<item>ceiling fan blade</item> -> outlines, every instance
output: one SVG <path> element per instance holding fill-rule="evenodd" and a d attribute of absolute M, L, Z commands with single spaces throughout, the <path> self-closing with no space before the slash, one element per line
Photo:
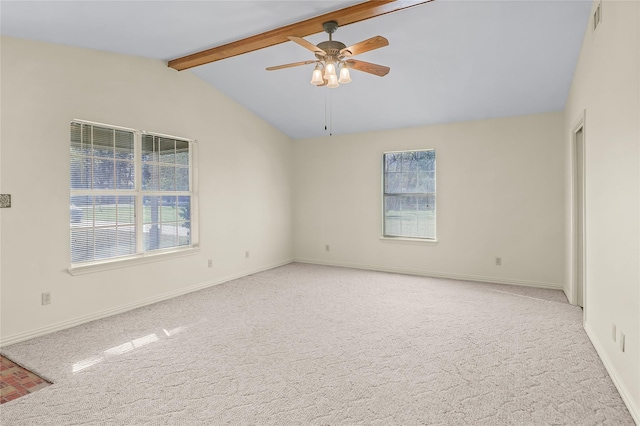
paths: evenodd
<path fill-rule="evenodd" d="M 348 68 L 376 75 L 382 77 L 388 74 L 391 68 L 384 66 L 380 65 L 366 62 L 352 59 L 345 61 L 348 67 Z"/>
<path fill-rule="evenodd" d="M 318 62 L 317 60 L 307 60 L 309 61 L 304 61 L 276 66 L 274 66 L 266 68 L 266 70 L 270 71 L 299 66 L 310 64 Z"/>
<path fill-rule="evenodd" d="M 390 45 L 387 39 L 381 36 L 376 36 L 371 38 L 355 44 L 351 46 L 345 48 L 340 51 L 340 55 L 345 56 L 353 56 L 357 55 L 376 49 Z"/>
<path fill-rule="evenodd" d="M 290 40 L 315 53 L 324 56 L 326 55 L 326 52 L 313 44 L 304 39 L 300 37 L 290 36 L 286 37 Z"/>

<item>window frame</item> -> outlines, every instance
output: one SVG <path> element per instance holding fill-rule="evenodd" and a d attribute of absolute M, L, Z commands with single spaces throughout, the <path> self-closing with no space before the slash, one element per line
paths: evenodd
<path fill-rule="evenodd" d="M 386 169 L 385 158 L 387 154 L 396 154 L 422 152 L 436 152 L 436 148 L 429 148 L 427 149 L 416 149 L 392 151 L 386 151 L 382 153 L 381 160 L 381 204 L 381 233 L 380 240 L 403 241 L 423 243 L 437 243 L 437 209 L 438 205 L 437 196 L 437 156 L 435 156 L 436 163 L 434 165 L 434 200 L 435 204 L 434 213 L 434 238 L 411 236 L 400 236 L 388 235 L 386 234 L 385 207 L 385 195 L 395 194 L 385 192 L 386 176 Z M 430 194 L 425 192 L 415 194 Z"/>
<path fill-rule="evenodd" d="M 83 262 L 73 263 L 71 257 L 71 237 L 72 225 L 71 210 L 69 214 L 69 266 L 68 271 L 71 275 L 75 275 L 130 266 L 137 264 L 152 262 L 174 257 L 179 257 L 197 253 L 199 249 L 198 186 L 198 145 L 196 140 L 192 139 L 154 132 L 147 131 L 79 119 L 74 119 L 69 122 L 70 126 L 74 123 L 130 132 L 134 134 L 134 189 L 126 189 L 102 190 L 98 189 L 72 189 L 69 183 L 69 201 L 74 196 L 93 196 L 103 191 L 110 196 L 134 196 L 135 216 L 134 223 L 136 238 L 136 252 L 133 254 Z M 149 191 L 143 189 L 142 176 L 143 167 L 142 154 L 142 140 L 144 135 L 189 142 L 189 191 Z M 143 237 L 144 227 L 143 201 L 145 196 L 164 195 L 180 196 L 186 193 L 190 196 L 190 245 L 176 246 L 151 250 L 145 250 Z M 70 150 L 69 155 L 69 171 L 71 171 L 71 159 L 72 155 Z"/>

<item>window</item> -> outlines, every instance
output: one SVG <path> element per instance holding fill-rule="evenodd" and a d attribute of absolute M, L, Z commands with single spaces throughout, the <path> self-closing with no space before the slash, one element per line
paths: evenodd
<path fill-rule="evenodd" d="M 435 150 L 419 150 L 417 151 L 387 152 L 383 156 L 383 237 L 400 237 L 432 240 L 436 240 L 436 188 L 435 181 L 436 161 Z"/>
<path fill-rule="evenodd" d="M 70 202 L 71 266 L 143 256 L 147 254 L 196 246 L 195 219 L 191 214 L 195 199 L 193 187 L 193 176 L 194 141 L 88 122 L 74 121 L 71 125 L 71 197 Z"/>

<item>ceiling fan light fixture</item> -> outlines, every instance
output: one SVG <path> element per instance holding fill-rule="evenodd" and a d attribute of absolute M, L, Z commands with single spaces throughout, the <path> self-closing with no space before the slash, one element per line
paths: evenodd
<path fill-rule="evenodd" d="M 337 88 L 341 84 L 351 83 L 350 68 L 382 77 L 389 73 L 390 67 L 370 63 L 350 58 L 354 56 L 389 45 L 388 40 L 381 36 L 376 36 L 347 47 L 344 43 L 332 39 L 332 35 L 338 27 L 338 23 L 334 21 L 323 22 L 323 30 L 329 34 L 329 40 L 315 45 L 301 37 L 295 36 L 286 36 L 289 40 L 314 53 L 316 59 L 265 68 L 270 71 L 310 64 L 315 64 L 310 83 L 316 86 L 327 86 L 331 88 Z M 386 3 L 394 0 L 386 0 L 382 3 Z"/>
<path fill-rule="evenodd" d="M 351 82 L 352 81 L 349 70 L 344 64 L 340 71 L 340 76 L 338 80 L 339 84 L 346 84 Z"/>
<path fill-rule="evenodd" d="M 328 80 L 330 80 L 330 76 L 337 77 L 335 64 L 332 62 L 327 62 L 325 67 L 324 78 Z"/>
<path fill-rule="evenodd" d="M 316 65 L 316 66 L 312 74 L 312 79 L 310 83 L 317 86 L 322 85 L 324 82 L 322 72 L 319 65 Z"/>
<path fill-rule="evenodd" d="M 338 79 L 336 75 L 334 74 L 329 76 L 327 88 L 337 88 L 339 85 Z"/>

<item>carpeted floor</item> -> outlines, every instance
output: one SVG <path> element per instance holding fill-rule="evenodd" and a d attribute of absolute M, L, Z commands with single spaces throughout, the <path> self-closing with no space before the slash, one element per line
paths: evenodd
<path fill-rule="evenodd" d="M 349 424 L 388 425 L 392 424 L 479 425 L 633 425 L 633 421 L 581 326 L 582 310 L 568 304 L 560 291 L 446 280 L 301 264 L 291 264 L 130 312 L 3 348 L 3 353 L 55 383 L 49 387 L 2 405 L 0 416 L 1 425 L 156 424 Z"/>

